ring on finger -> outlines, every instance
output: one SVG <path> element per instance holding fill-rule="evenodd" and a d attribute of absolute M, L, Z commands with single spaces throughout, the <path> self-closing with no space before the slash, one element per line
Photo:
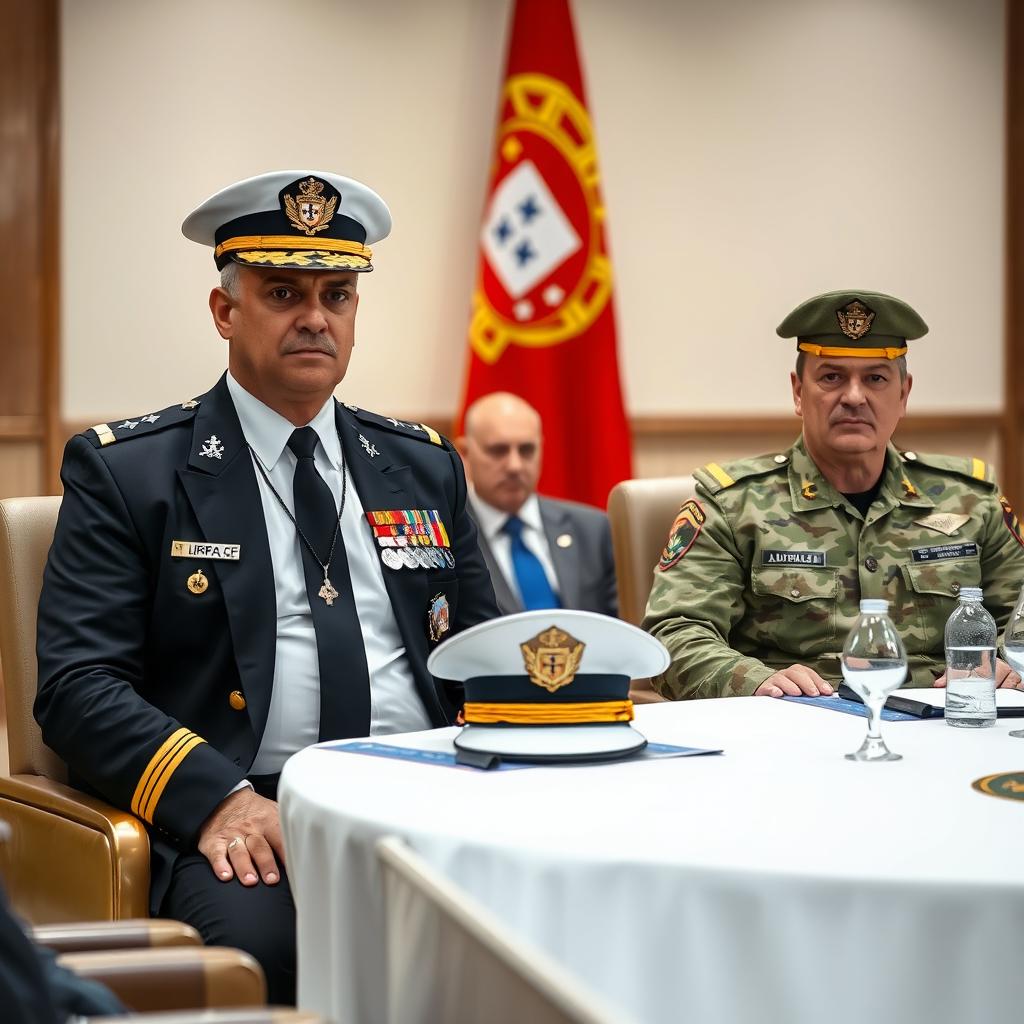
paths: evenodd
<path fill-rule="evenodd" d="M 227 847 L 228 852 L 229 851 L 239 844 L 244 842 L 243 837 L 237 836 L 231 840 Z"/>

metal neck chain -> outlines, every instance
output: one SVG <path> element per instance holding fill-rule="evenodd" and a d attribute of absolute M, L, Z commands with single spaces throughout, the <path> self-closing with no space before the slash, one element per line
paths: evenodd
<path fill-rule="evenodd" d="M 271 481 L 268 473 L 261 459 L 247 440 L 246 443 L 264 480 L 285 513 L 294 526 L 298 536 L 323 570 L 325 581 L 327 581 L 330 566 L 340 531 L 347 491 L 347 472 L 344 448 L 339 432 L 338 436 L 341 458 L 342 489 L 337 518 L 327 561 L 322 561 L 311 543 L 300 528 L 295 517 Z"/>

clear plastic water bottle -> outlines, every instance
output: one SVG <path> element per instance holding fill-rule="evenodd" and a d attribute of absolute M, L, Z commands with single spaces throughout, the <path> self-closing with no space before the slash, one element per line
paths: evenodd
<path fill-rule="evenodd" d="M 983 592 L 981 588 L 962 587 L 958 606 L 948 619 L 945 630 L 946 674 L 945 720 L 948 725 L 956 727 L 981 728 L 993 726 L 996 719 L 995 675 L 997 628 L 993 618 L 982 605 Z"/>
<path fill-rule="evenodd" d="M 845 643 L 841 663 L 844 681 L 863 701 L 869 712 L 868 734 L 858 751 L 846 755 L 847 759 L 858 761 L 892 761 L 901 759 L 901 755 L 890 751 L 882 738 L 880 728 L 881 714 L 886 698 L 905 681 L 907 673 L 907 660 L 904 647 L 888 614 L 888 602 L 880 599 L 862 599 L 859 606 L 860 614 Z"/>

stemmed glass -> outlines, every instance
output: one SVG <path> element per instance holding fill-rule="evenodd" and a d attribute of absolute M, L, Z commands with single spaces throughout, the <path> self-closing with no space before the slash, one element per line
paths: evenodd
<path fill-rule="evenodd" d="M 902 755 L 889 751 L 881 735 L 881 714 L 886 698 L 904 682 L 907 672 L 907 660 L 904 647 L 888 615 L 888 601 L 865 599 L 860 602 L 860 615 L 847 639 L 841 660 L 842 672 L 845 682 L 862 700 L 869 712 L 868 732 L 861 747 L 855 752 L 844 755 L 847 759 L 858 761 L 893 761 L 901 759 Z"/>
<path fill-rule="evenodd" d="M 1013 670 L 1024 677 L 1024 586 L 1022 586 L 1020 594 L 1006 626 L 1004 633 L 1004 658 Z M 1009 731 L 1009 736 L 1024 738 L 1024 729 Z"/>

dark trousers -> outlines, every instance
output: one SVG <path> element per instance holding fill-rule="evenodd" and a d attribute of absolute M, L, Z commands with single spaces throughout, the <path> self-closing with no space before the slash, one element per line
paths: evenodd
<path fill-rule="evenodd" d="M 287 874 L 282 867 L 280 881 L 275 885 L 266 885 L 261 881 L 253 887 L 243 886 L 235 877 L 226 882 L 219 881 L 205 856 L 197 853 L 180 855 L 174 864 L 170 884 L 161 906 L 161 915 L 188 923 L 196 928 L 206 944 L 234 947 L 249 953 L 259 962 L 266 976 L 269 1004 L 294 1006 L 296 997 L 296 963 L 295 910 Z M 272 798 L 277 794 L 253 780 L 258 793 Z"/>

